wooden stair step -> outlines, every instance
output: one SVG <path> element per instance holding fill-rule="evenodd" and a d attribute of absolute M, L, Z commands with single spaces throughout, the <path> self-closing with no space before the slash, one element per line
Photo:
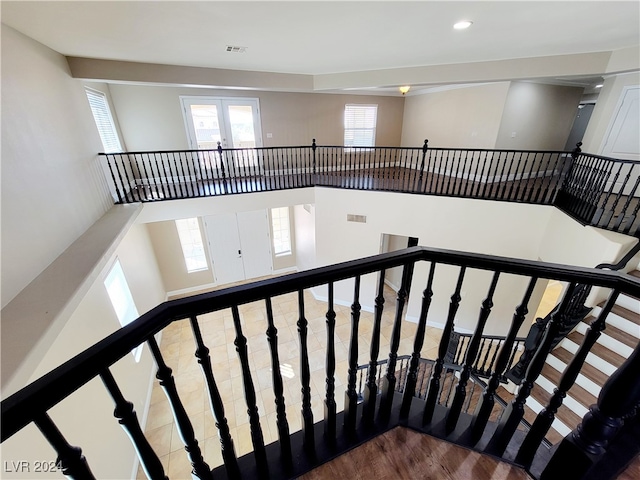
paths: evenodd
<path fill-rule="evenodd" d="M 625 332 L 614 326 L 609 324 L 602 333 L 624 344 L 633 349 L 635 348 L 639 340 L 638 338 L 626 332 Z"/>
<path fill-rule="evenodd" d="M 602 387 L 609 377 L 604 373 L 590 364 L 585 362 L 582 367 L 580 373 L 593 382 Z M 567 365 L 571 362 L 575 355 L 562 347 L 558 347 L 550 353 L 552 355 Z"/>
<path fill-rule="evenodd" d="M 640 278 L 640 270 L 635 270 L 628 272 L 628 274 L 638 278 Z"/>
<path fill-rule="evenodd" d="M 597 402 L 597 398 L 578 384 L 574 384 L 569 390 L 568 394 L 586 408 L 588 408 Z M 559 384 L 562 375 L 563 374 L 546 363 L 542 370 L 541 374 L 555 386 Z"/>
<path fill-rule="evenodd" d="M 613 306 L 613 307 L 611 312 L 635 324 L 640 325 L 640 314 L 627 309 L 617 304 Z M 605 303 L 604 301 L 597 305 L 602 308 Z"/>
<path fill-rule="evenodd" d="M 556 418 L 566 425 L 568 428 L 573 429 L 582 422 L 582 418 L 566 406 L 565 404 L 561 405 L 556 414 Z M 544 389 L 538 385 L 535 385 L 532 391 L 531 396 L 544 407 L 548 405 L 552 395 Z"/>
<path fill-rule="evenodd" d="M 596 342 L 590 351 L 590 352 L 605 361 L 617 368 L 620 367 L 625 360 L 625 358 L 618 354 L 612 351 L 606 347 Z M 574 331 L 567 336 L 567 338 L 579 346 L 583 343 L 584 335 L 576 331 Z"/>

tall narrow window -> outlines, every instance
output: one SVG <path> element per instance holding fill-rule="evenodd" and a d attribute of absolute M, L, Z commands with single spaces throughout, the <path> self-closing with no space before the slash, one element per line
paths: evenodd
<path fill-rule="evenodd" d="M 100 135 L 105 153 L 109 153 L 122 152 L 122 148 L 111 112 L 105 94 L 96 90 L 85 88 L 86 93 L 93 115 L 96 125 Z"/>
<path fill-rule="evenodd" d="M 138 312 L 119 260 L 116 261 L 104 281 L 104 284 L 118 319 L 122 327 L 127 325 L 139 317 Z M 137 363 L 140 359 L 142 348 L 142 343 L 131 352 L 134 356 Z"/>
<path fill-rule="evenodd" d="M 272 208 L 271 213 L 273 236 L 273 242 L 274 252 L 276 256 L 284 255 L 288 255 L 292 253 L 291 248 L 290 222 L 289 219 L 289 207 L 282 207 L 278 208 Z"/>
<path fill-rule="evenodd" d="M 375 145 L 375 136 L 377 117 L 377 105 L 346 104 L 345 108 L 344 127 L 344 146 L 351 147 L 359 146 L 364 147 L 371 147 Z"/>
<path fill-rule="evenodd" d="M 208 269 L 201 232 L 199 226 L 198 218 L 189 218 L 175 221 L 184 257 L 187 270 L 189 273 Z"/>

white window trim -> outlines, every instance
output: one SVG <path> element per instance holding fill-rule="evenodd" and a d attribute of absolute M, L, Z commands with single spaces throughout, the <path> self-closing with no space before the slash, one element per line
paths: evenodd
<path fill-rule="evenodd" d="M 85 86 L 85 90 L 95 123 L 103 145 L 104 153 L 117 153 L 124 152 L 113 117 L 108 99 L 105 93 Z M 95 102 L 101 102 L 100 106 Z M 94 107 L 99 111 L 94 110 Z"/>
<path fill-rule="evenodd" d="M 345 104 L 344 117 L 344 135 L 343 142 L 346 149 L 352 149 L 363 148 L 365 149 L 375 147 L 376 132 L 377 124 L 377 114 L 378 104 Z M 352 110 L 363 109 L 374 109 L 373 122 L 373 126 L 369 127 L 348 127 L 347 123 L 348 121 L 347 115 L 350 109 Z M 369 131 L 372 133 L 371 138 L 371 144 L 367 145 L 358 145 L 348 144 L 347 137 L 347 131 Z"/>
<path fill-rule="evenodd" d="M 269 212 L 270 221 L 271 225 L 272 237 L 272 246 L 275 258 L 283 257 L 293 255 L 293 248 L 291 234 L 291 216 L 290 207 L 279 207 L 271 208 Z M 278 209 L 283 208 L 287 210 L 287 215 L 288 225 L 287 225 L 289 240 L 289 250 L 284 251 L 277 253 L 276 250 L 275 240 L 276 238 L 276 230 L 274 224 L 273 211 Z"/>
<path fill-rule="evenodd" d="M 203 238 L 199 220 L 197 217 L 192 217 L 193 218 L 179 219 L 175 220 L 175 224 L 182 250 L 186 268 L 188 273 L 191 273 L 203 271 L 207 271 L 209 268 L 206 256 Z M 188 255 L 186 249 L 189 246 L 182 241 L 184 240 L 180 233 L 179 223 L 177 222 L 190 220 L 195 219 L 198 231 L 199 237 L 199 242 L 194 242 L 199 244 L 202 249 L 202 255 L 204 259 L 204 265 L 200 267 L 196 268 L 189 268 Z"/>
<path fill-rule="evenodd" d="M 124 327 L 139 318 L 139 314 L 120 261 L 117 257 L 106 274 L 103 282 L 115 313 L 121 326 Z M 140 361 L 143 345 L 141 344 L 131 351 L 136 362 Z M 120 300 L 124 300 L 127 305 L 118 304 L 117 292 L 111 288 L 117 283 L 122 287 Z M 120 307 L 125 306 L 124 311 Z"/>

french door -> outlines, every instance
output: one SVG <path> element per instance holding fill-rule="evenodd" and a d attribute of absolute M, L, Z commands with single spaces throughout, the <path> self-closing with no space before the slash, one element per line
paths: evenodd
<path fill-rule="evenodd" d="M 260 120 L 259 102 L 257 98 L 237 98 L 190 96 L 180 96 L 189 145 L 192 150 L 216 150 L 219 141 L 223 149 L 248 149 L 243 151 L 233 152 L 225 152 L 222 162 L 217 152 L 210 152 L 199 154 L 201 168 L 206 169 L 208 175 L 215 177 L 220 176 L 223 170 L 235 176 L 250 175 L 258 166 L 258 159 L 253 148 L 262 146 L 262 136 Z"/>

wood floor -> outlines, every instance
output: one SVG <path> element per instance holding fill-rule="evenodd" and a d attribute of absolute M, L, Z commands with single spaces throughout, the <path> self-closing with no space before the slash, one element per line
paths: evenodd
<path fill-rule="evenodd" d="M 520 480 L 532 480 L 524 470 L 493 458 L 403 427 L 397 427 L 379 436 L 300 477 L 301 480 L 341 479 L 350 480 L 414 480 L 423 479 L 446 480 Z"/>

